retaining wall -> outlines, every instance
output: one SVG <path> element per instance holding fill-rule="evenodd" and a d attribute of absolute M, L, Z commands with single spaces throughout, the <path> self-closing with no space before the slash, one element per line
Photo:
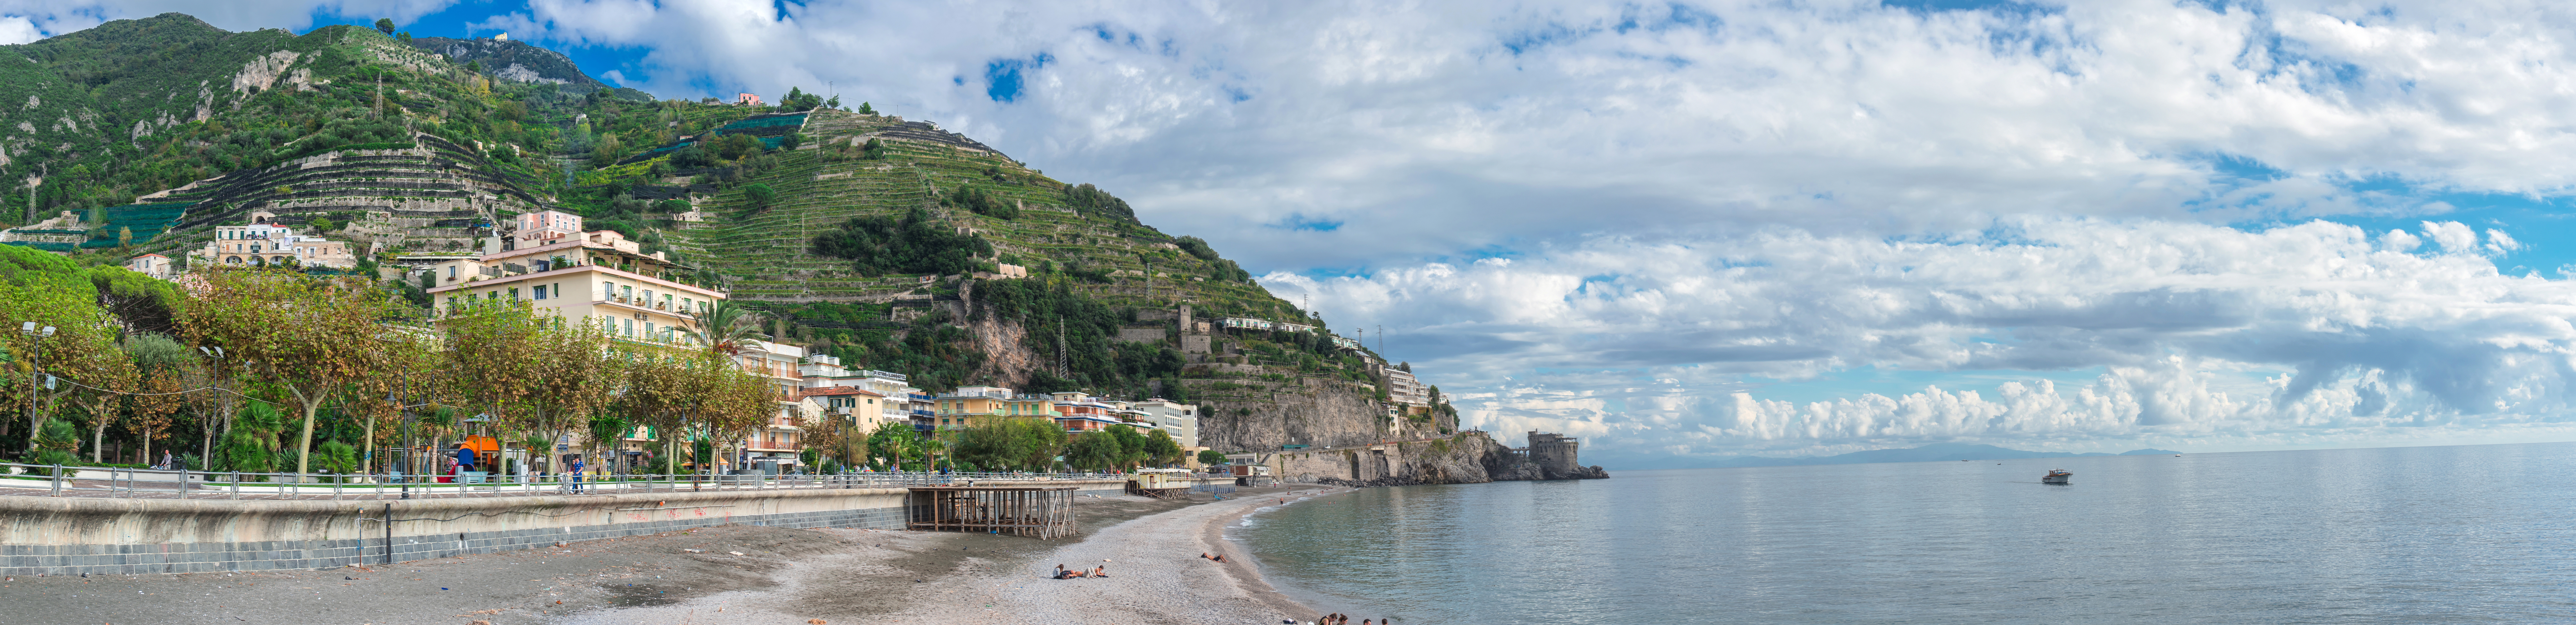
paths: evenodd
<path fill-rule="evenodd" d="M 907 490 L 897 486 L 872 488 L 676 492 L 390 500 L 192 500 L 21 496 L 0 496 L 0 575 L 173 573 L 307 569 L 388 562 L 396 562 L 549 546 L 556 542 L 636 536 L 680 529 L 736 524 L 794 527 L 902 529 L 908 517 Z M 1088 495 L 1123 493 L 1124 481 L 1051 481 L 1037 485 L 1076 487 Z M 390 541 L 382 519 L 389 509 L 393 520 Z"/>

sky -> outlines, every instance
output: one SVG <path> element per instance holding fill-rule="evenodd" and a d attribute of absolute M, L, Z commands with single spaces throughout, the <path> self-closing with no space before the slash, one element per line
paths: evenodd
<path fill-rule="evenodd" d="M 2576 231 L 2567 227 L 2576 170 L 2576 6 L 2544 2 L 1484 2 L 752 2 L 717 0 L 381 0 L 205 2 L 0 0 L 0 44 L 30 41 L 111 20 L 182 10 L 232 30 L 394 20 L 419 37 L 504 33 L 565 52 L 602 80 L 672 98 L 807 88 L 968 134 L 1066 182 L 1092 182 L 1130 201 L 1148 225 L 1205 239 L 1346 335 L 1359 334 L 1454 398 L 1465 424 L 1508 434 L 1537 429 L 1584 437 L 1584 461 L 1617 468 L 1703 465 L 1737 455 L 1802 456 L 1952 441 L 2075 453 L 2157 448 L 2191 452 L 2576 440 Z"/>

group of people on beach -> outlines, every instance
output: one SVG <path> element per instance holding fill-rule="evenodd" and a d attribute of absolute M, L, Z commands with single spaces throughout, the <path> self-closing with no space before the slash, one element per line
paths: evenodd
<path fill-rule="evenodd" d="M 1100 566 L 1090 570 L 1073 569 L 1069 570 L 1062 564 L 1058 564 L 1052 579 L 1098 578 L 1106 578 L 1105 566 Z"/>
<path fill-rule="evenodd" d="M 1337 613 L 1321 616 L 1315 621 L 1316 625 L 1349 625 L 1348 616 Z M 1362 625 L 1391 625 L 1391 620 L 1363 619 Z"/>

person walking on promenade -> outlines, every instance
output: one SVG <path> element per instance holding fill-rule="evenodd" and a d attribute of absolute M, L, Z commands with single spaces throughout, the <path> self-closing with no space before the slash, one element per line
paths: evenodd
<path fill-rule="evenodd" d="M 581 484 L 585 462 L 577 457 L 571 465 L 571 491 L 578 494 L 581 490 Z"/>

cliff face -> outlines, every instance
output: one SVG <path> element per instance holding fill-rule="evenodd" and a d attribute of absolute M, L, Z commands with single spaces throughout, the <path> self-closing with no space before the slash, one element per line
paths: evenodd
<path fill-rule="evenodd" d="M 1335 448 L 1313 448 L 1280 452 L 1268 462 L 1282 481 L 1357 486 L 1480 483 L 1497 481 L 1607 478 L 1606 472 L 1597 467 L 1573 467 L 1555 470 L 1530 461 L 1526 455 L 1494 440 L 1486 432 L 1470 431 L 1443 438 Z"/>
<path fill-rule="evenodd" d="M 1259 395 L 1243 395 L 1238 399 L 1205 401 L 1207 409 L 1199 422 L 1200 444 L 1219 450 L 1278 450 L 1283 445 L 1301 444 L 1317 447 L 1339 447 L 1368 444 L 1391 439 L 1420 438 L 1419 433 L 1410 431 L 1400 419 L 1390 423 L 1383 407 L 1356 387 L 1327 380 L 1300 378 L 1285 382 L 1260 385 Z"/>

